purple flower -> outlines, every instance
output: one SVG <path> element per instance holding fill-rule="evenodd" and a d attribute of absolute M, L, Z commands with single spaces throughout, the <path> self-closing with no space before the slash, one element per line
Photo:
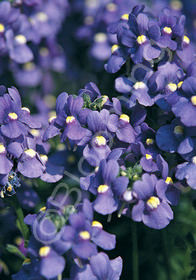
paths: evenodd
<path fill-rule="evenodd" d="M 72 244 L 71 247 L 74 254 L 75 255 L 83 259 L 87 259 L 91 256 L 97 254 L 97 249 L 95 244 L 91 242 L 92 234 L 92 228 L 90 222 L 86 219 L 84 214 L 81 212 L 77 213 L 74 213 L 69 216 L 69 221 L 70 225 L 65 226 L 65 229 L 62 237 L 65 242 L 68 242 Z"/>
<path fill-rule="evenodd" d="M 107 144 L 110 141 L 112 141 L 113 136 L 108 132 L 107 127 L 107 123 L 109 116 L 109 111 L 105 109 L 104 109 L 99 112 L 97 111 L 92 111 L 88 114 L 87 119 L 87 126 L 91 133 L 91 136 L 89 133 L 89 136 L 81 140 L 78 144 L 83 146 L 87 144 L 85 148 L 84 147 L 83 155 L 90 165 L 94 166 L 98 166 L 100 161 L 101 160 L 107 158 L 111 150 Z"/>
<path fill-rule="evenodd" d="M 114 212 L 118 209 L 119 203 L 121 196 L 127 188 L 128 184 L 128 178 L 123 176 L 117 177 L 119 173 L 119 166 L 116 160 L 111 159 L 107 161 L 103 159 L 100 163 L 98 171 L 95 176 L 90 183 L 89 187 L 89 191 L 96 195 L 97 196 L 94 202 L 93 203 L 93 207 L 95 211 L 104 215 L 110 214 Z"/>
<path fill-rule="evenodd" d="M 122 23 L 122 25 L 119 24 L 117 31 L 118 40 L 122 45 L 126 46 L 131 49 L 131 57 L 134 63 L 137 64 L 142 62 L 143 58 L 148 61 L 156 58 L 160 55 L 161 51 L 157 46 L 151 45 L 150 39 L 157 41 L 160 36 L 160 31 L 157 25 L 155 25 L 149 20 L 147 15 L 141 12 L 136 15 L 133 12 L 129 14 L 127 24 Z"/>
<path fill-rule="evenodd" d="M 188 161 L 190 162 L 185 162 L 181 164 L 178 164 L 177 167 L 176 173 L 175 175 L 177 179 L 181 181 L 185 179 L 187 183 L 191 188 L 196 189 L 196 180 L 195 176 L 196 172 L 196 159 L 195 155 Z"/>
<path fill-rule="evenodd" d="M 109 260 L 108 256 L 104 253 L 99 253 L 96 255 L 91 257 L 89 262 L 83 269 L 79 269 L 77 266 L 73 267 L 71 276 L 73 280 L 80 279 L 102 280 L 116 280 L 120 279 L 120 275 L 122 270 L 122 261 L 121 257 L 120 257 L 115 258 L 117 259 Z"/>
<path fill-rule="evenodd" d="M 180 37 L 184 34 L 184 26 L 185 18 L 186 17 L 182 16 L 178 18 L 172 15 L 171 11 L 168 9 L 164 9 L 162 13 L 159 16 L 159 23 L 161 30 L 161 36 L 157 43 L 161 48 L 169 48 L 173 51 L 177 49 L 177 42 L 174 40 Z"/>
<path fill-rule="evenodd" d="M 167 226 L 173 218 L 173 213 L 165 198 L 164 189 L 165 191 L 165 182 L 162 180 L 157 180 L 156 176 L 147 174 L 142 175 L 142 181 L 136 181 L 133 186 L 133 190 L 137 195 L 138 203 L 133 206 L 132 212 L 132 216 L 133 220 L 138 222 L 143 221 L 143 223 L 149 227 L 156 229 L 161 229 Z"/>
<path fill-rule="evenodd" d="M 184 158 L 186 159 L 189 154 L 195 149 L 195 145 L 194 140 L 196 135 L 196 131 L 192 128 L 186 127 L 177 119 L 174 119 L 171 124 L 168 124 L 163 126 L 158 129 L 156 137 L 156 141 L 159 148 L 164 151 L 172 153 L 177 152 Z"/>
<path fill-rule="evenodd" d="M 79 96 L 74 99 L 72 95 L 68 96 L 68 94 L 64 92 L 58 96 L 56 103 L 56 112 L 57 116 L 51 120 L 51 124 L 50 125 L 46 131 L 43 138 L 44 140 L 45 141 L 55 136 L 60 133 L 61 129 L 62 130 L 61 141 L 65 141 L 67 137 L 69 139 L 75 141 L 77 143 L 84 137 L 89 135 L 89 131 L 81 126 L 80 121 L 80 115 L 82 115 L 83 111 L 82 106 L 83 108 L 83 98 Z"/>
<path fill-rule="evenodd" d="M 30 117 L 30 112 L 28 108 L 24 107 L 21 108 L 21 99 L 19 93 L 16 88 L 13 87 L 8 89 L 9 94 L 6 93 L 2 96 L 0 96 L 0 117 L 1 131 L 3 135 L 9 138 L 17 138 L 21 135 L 26 135 L 30 127 L 31 128 L 40 128 L 40 124 L 35 122 L 31 116 Z"/>

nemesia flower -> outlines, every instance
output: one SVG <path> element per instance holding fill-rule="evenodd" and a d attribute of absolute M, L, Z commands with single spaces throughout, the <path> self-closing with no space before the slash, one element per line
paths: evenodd
<path fill-rule="evenodd" d="M 142 175 L 142 181 L 136 181 L 133 186 L 133 191 L 137 194 L 137 198 L 138 202 L 137 204 L 133 206 L 132 213 L 132 219 L 138 222 L 143 221 L 143 223 L 149 227 L 156 229 L 160 229 L 166 227 L 173 218 L 173 213 L 171 209 L 164 196 L 162 189 L 164 187 L 162 184 L 162 180 L 157 180 L 156 176 L 147 174 Z"/>

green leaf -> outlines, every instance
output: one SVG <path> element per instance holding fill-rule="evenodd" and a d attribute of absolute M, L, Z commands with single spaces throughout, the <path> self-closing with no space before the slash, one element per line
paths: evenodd
<path fill-rule="evenodd" d="M 26 258 L 18 248 L 19 247 L 15 247 L 17 246 L 11 244 L 7 244 L 6 247 L 6 248 L 8 252 L 16 255 L 20 257 L 24 260 L 26 259 Z"/>

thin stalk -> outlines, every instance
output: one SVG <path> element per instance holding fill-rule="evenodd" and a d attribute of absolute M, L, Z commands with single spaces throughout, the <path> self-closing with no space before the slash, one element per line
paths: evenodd
<path fill-rule="evenodd" d="M 133 276 L 133 280 L 139 280 L 139 265 L 138 258 L 139 260 L 138 251 L 138 247 L 137 230 L 137 226 L 136 222 L 133 222 L 132 225 L 132 244 L 133 248 L 132 253 L 132 264 Z"/>
<path fill-rule="evenodd" d="M 62 274 L 59 274 L 58 276 L 58 280 L 62 280 Z"/>
<path fill-rule="evenodd" d="M 16 196 L 17 195 L 12 195 L 14 196 L 5 199 L 11 207 L 12 206 L 15 210 L 15 212 L 16 214 L 19 227 L 20 230 L 22 234 L 25 241 L 25 247 L 27 247 L 29 239 L 29 231 L 28 227 L 24 222 L 24 215 L 21 207 Z"/>
<path fill-rule="evenodd" d="M 163 243 L 163 247 L 164 261 L 166 268 L 167 278 L 168 280 L 172 280 L 171 273 L 171 269 L 169 259 L 170 254 L 169 253 L 168 249 L 169 247 L 167 235 L 167 231 L 166 230 L 162 230 L 161 232 Z"/>

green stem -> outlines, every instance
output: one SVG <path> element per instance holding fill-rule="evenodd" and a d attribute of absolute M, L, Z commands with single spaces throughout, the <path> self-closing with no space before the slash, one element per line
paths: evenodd
<path fill-rule="evenodd" d="M 24 222 L 24 217 L 22 209 L 20 205 L 16 196 L 16 195 L 11 196 L 13 197 L 5 198 L 5 199 L 8 203 L 8 204 L 14 208 L 16 213 L 17 217 L 18 226 L 22 234 L 25 241 L 25 247 L 27 247 L 29 239 L 29 231 L 28 227 Z"/>
<path fill-rule="evenodd" d="M 59 275 L 58 276 L 58 280 L 62 280 L 62 274 L 61 274 Z"/>
<path fill-rule="evenodd" d="M 139 274 L 138 257 L 138 247 L 137 230 L 137 226 L 136 222 L 133 222 L 132 225 L 132 244 L 133 248 L 132 255 L 132 262 L 133 276 L 133 280 L 139 280 Z"/>
<path fill-rule="evenodd" d="M 171 273 L 171 271 L 169 259 L 169 254 L 170 256 L 168 249 L 169 247 L 167 235 L 167 231 L 166 230 L 162 230 L 161 232 L 163 243 L 163 250 L 164 258 L 164 262 L 166 266 L 167 279 L 170 280 L 172 280 Z"/>

